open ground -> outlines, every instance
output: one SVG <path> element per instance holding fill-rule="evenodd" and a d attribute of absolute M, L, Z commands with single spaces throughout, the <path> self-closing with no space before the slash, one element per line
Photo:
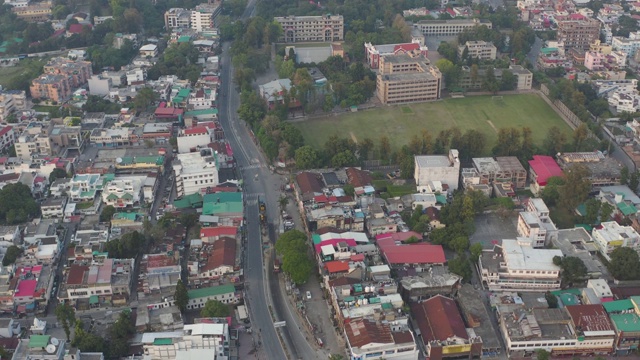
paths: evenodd
<path fill-rule="evenodd" d="M 469 129 L 474 129 L 486 134 L 487 144 L 484 155 L 489 154 L 497 139 L 497 129 L 511 127 L 521 128 L 525 126 L 531 128 L 536 145 L 542 145 L 549 129 L 554 125 L 569 136 L 572 131 L 559 115 L 536 94 L 519 94 L 498 97 L 486 96 L 477 96 L 426 103 L 411 104 L 399 106 L 385 107 L 334 116 L 334 114 L 294 123 L 302 132 L 307 144 L 320 149 L 329 137 L 335 134 L 342 137 L 349 137 L 355 140 L 370 138 L 376 145 L 381 135 L 386 135 L 396 150 L 408 143 L 413 135 L 419 135 L 423 129 L 428 130 L 434 139 L 440 131 L 457 126 L 463 133 Z"/>

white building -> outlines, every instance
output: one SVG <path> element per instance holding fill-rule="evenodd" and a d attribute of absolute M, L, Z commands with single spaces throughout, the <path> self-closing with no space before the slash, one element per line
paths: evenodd
<path fill-rule="evenodd" d="M 190 110 L 198 110 L 209 109 L 216 106 L 216 89 L 201 88 L 196 91 L 191 92 L 187 100 L 187 108 Z"/>
<path fill-rule="evenodd" d="M 142 198 L 142 185 L 145 178 L 144 176 L 130 176 L 126 177 L 119 177 L 107 183 L 102 190 L 102 200 L 105 205 L 110 205 L 119 208 L 131 207 L 141 202 Z"/>
<path fill-rule="evenodd" d="M 67 202 L 67 198 L 65 197 L 56 198 L 50 197 L 45 200 L 41 205 L 42 217 L 46 219 L 54 218 L 57 219 L 62 219 L 64 216 L 64 209 Z"/>
<path fill-rule="evenodd" d="M 468 55 L 471 59 L 475 58 L 481 60 L 495 60 L 497 53 L 497 48 L 493 43 L 484 41 L 468 41 L 463 45 L 458 46 L 458 55 L 461 59 L 466 49 Z"/>
<path fill-rule="evenodd" d="M 549 217 L 549 209 L 541 198 L 530 198 L 525 205 L 525 211 L 519 213 L 517 226 L 518 236 L 530 239 L 534 248 L 539 248 L 543 247 L 551 241 L 553 236 L 557 234 L 557 229 L 555 225 Z"/>
<path fill-rule="evenodd" d="M 608 261 L 610 261 L 610 255 L 616 248 L 623 247 L 630 247 L 637 251 L 640 250 L 640 235 L 630 226 L 622 226 L 613 220 L 608 222 L 603 222 L 600 227 L 593 230 L 592 234 L 594 241 L 603 257 Z"/>
<path fill-rule="evenodd" d="M 145 57 L 150 57 L 152 58 L 157 56 L 158 54 L 158 49 L 157 45 L 153 44 L 147 44 L 142 46 L 139 50 L 140 56 Z"/>
<path fill-rule="evenodd" d="M 178 154 L 173 164 L 173 169 L 175 177 L 177 197 L 181 197 L 199 192 L 202 188 L 213 187 L 219 183 L 217 157 L 212 149 L 206 148 L 193 153 Z"/>
<path fill-rule="evenodd" d="M 634 57 L 638 49 L 640 49 L 640 31 L 635 33 L 630 33 L 628 38 L 617 36 L 613 36 L 611 43 L 613 50 L 617 50 L 622 52 L 626 54 L 628 58 Z"/>
<path fill-rule="evenodd" d="M 125 73 L 127 84 L 130 85 L 142 82 L 146 79 L 146 73 L 144 69 L 140 68 L 135 68 L 129 70 Z"/>
<path fill-rule="evenodd" d="M 113 85 L 113 81 L 112 78 L 99 74 L 97 75 L 93 75 L 88 81 L 89 91 L 90 95 L 103 96 L 109 95 L 110 92 Z"/>
<path fill-rule="evenodd" d="M 196 127 L 185 129 L 181 129 L 178 134 L 177 141 L 178 151 L 180 154 L 187 153 L 198 150 L 198 149 L 207 147 L 213 140 L 212 135 L 207 127 L 203 126 L 196 126 Z"/>
<path fill-rule="evenodd" d="M 485 26 L 491 29 L 492 27 L 492 23 L 486 20 L 470 19 L 451 19 L 449 20 L 422 20 L 413 24 L 413 28 L 418 30 L 426 36 L 456 36 L 463 31 L 470 28 L 474 28 L 476 26 Z"/>
<path fill-rule="evenodd" d="M 419 355 L 419 351 L 412 332 L 408 328 L 406 318 L 391 322 L 377 322 L 367 319 L 360 319 L 354 320 L 345 325 L 345 336 L 349 350 L 351 359 L 380 358 L 392 360 L 417 360 Z"/>
<path fill-rule="evenodd" d="M 534 291 L 546 291 L 559 289 L 561 284 L 560 273 L 560 268 L 553 263 L 553 257 L 558 256 L 563 257 L 562 251 L 555 249 L 536 249 L 531 246 L 531 242 L 526 239 L 519 239 L 515 240 L 504 239 L 501 245 L 495 245 L 493 249 L 484 251 L 480 257 L 478 265 L 483 281 L 491 291 L 511 290 Z"/>
<path fill-rule="evenodd" d="M 640 111 L 640 95 L 637 90 L 627 92 L 621 91 L 614 91 L 610 93 L 607 99 L 610 106 L 619 114 L 623 112 L 636 113 L 634 112 Z"/>
<path fill-rule="evenodd" d="M 50 137 L 40 133 L 40 129 L 27 129 L 20 135 L 15 143 L 16 156 L 24 160 L 30 160 L 32 155 L 36 154 L 41 155 L 51 155 L 51 141 Z"/>
<path fill-rule="evenodd" d="M 4 122 L 7 121 L 7 117 L 16 111 L 22 110 L 26 110 L 26 95 L 25 91 L 21 90 L 2 90 L 0 86 L 0 122 Z"/>
<path fill-rule="evenodd" d="M 415 167 L 414 178 L 418 187 L 429 186 L 429 183 L 438 181 L 448 186 L 448 191 L 451 192 L 459 188 L 460 164 L 458 150 L 451 149 L 448 156 L 442 155 L 427 155 L 415 156 Z"/>
<path fill-rule="evenodd" d="M 98 191 L 102 190 L 103 182 L 100 174 L 76 174 L 70 181 L 68 195 L 70 196 L 72 201 L 86 201 L 94 199 Z"/>
<path fill-rule="evenodd" d="M 214 300 L 219 301 L 225 304 L 233 304 L 237 302 L 237 299 L 235 295 L 235 287 L 231 284 L 224 284 L 226 285 L 221 285 L 189 290 L 188 294 L 189 298 L 189 301 L 186 308 L 190 310 L 195 309 L 203 308 L 208 300 Z"/>
<path fill-rule="evenodd" d="M 197 323 L 184 326 L 182 331 L 164 332 L 146 333 L 142 334 L 141 342 L 144 350 L 144 356 L 154 360 L 195 359 L 206 359 L 225 360 L 229 359 L 229 344 L 230 342 L 228 325 L 225 323 Z M 184 356 L 188 353 L 193 353 L 198 356 L 189 358 Z"/>

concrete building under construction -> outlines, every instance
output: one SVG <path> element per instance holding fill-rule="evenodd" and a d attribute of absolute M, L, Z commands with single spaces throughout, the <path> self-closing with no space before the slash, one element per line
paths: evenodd
<path fill-rule="evenodd" d="M 475 171 L 463 169 L 463 178 L 465 174 L 477 174 L 479 179 L 478 183 L 481 184 L 491 185 L 495 183 L 511 183 L 515 189 L 524 188 L 526 184 L 527 172 L 515 155 L 514 156 L 500 157 L 493 158 L 489 157 L 483 158 L 472 158 L 473 168 Z"/>

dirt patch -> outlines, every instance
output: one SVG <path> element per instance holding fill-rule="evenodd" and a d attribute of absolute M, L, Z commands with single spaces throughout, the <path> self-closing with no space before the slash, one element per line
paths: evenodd
<path fill-rule="evenodd" d="M 498 133 L 498 130 L 490 120 L 487 120 L 487 122 L 496 133 Z"/>
<path fill-rule="evenodd" d="M 351 139 L 357 144 L 358 142 L 357 138 L 353 132 L 350 132 Z"/>

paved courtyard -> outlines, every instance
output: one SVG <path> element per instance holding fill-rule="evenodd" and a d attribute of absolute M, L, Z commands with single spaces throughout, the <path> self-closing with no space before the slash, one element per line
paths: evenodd
<path fill-rule="evenodd" d="M 470 238 L 470 244 L 481 243 L 485 249 L 492 248 L 495 241 L 499 244 L 502 239 L 514 239 L 518 236 L 517 231 L 517 211 L 513 214 L 506 218 L 505 218 L 493 213 L 487 213 L 476 216 L 475 221 L 475 233 Z"/>

